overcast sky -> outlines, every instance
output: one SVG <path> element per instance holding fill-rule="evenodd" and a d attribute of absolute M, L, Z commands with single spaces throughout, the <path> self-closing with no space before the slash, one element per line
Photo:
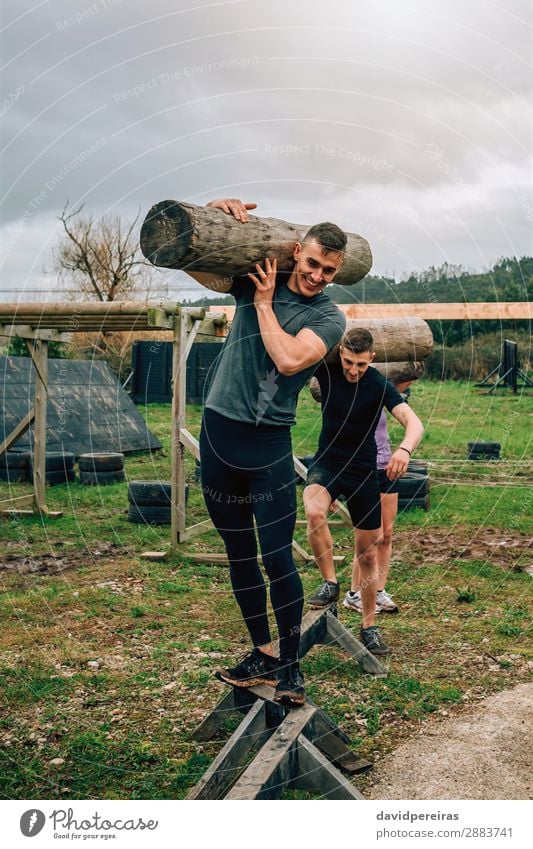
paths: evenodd
<path fill-rule="evenodd" d="M 57 298 L 55 279 L 43 273 L 59 233 L 57 217 L 67 200 L 98 216 L 108 212 L 129 218 L 168 197 L 203 204 L 213 197 L 234 196 L 258 203 L 258 213 L 306 224 L 328 219 L 369 239 L 374 255 L 374 273 L 401 275 L 446 262 L 477 269 L 489 267 L 498 257 L 532 254 L 533 196 L 531 189 L 532 93 L 532 4 L 523 0 L 389 0 L 269 0 L 232 0 L 205 4 L 191 0 L 40 0 L 4 0 L 2 16 L 2 176 L 0 289 L 4 300 L 35 300 L 38 288 Z M 171 294 L 190 298 L 193 290 L 181 272 L 161 273 Z"/>

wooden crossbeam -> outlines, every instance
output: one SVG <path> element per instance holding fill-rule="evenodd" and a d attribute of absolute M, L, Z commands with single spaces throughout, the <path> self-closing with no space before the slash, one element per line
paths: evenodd
<path fill-rule="evenodd" d="M 0 445 L 0 457 L 28 430 L 35 418 L 35 407 L 33 407 L 21 421 L 17 425 Z"/>
<path fill-rule="evenodd" d="M 428 303 L 382 304 L 378 303 L 356 304 L 337 304 L 338 308 L 342 310 L 348 318 L 376 319 L 381 318 L 406 318 L 415 316 L 422 319 L 445 320 L 504 320 L 533 318 L 533 306 L 531 302 L 458 302 L 456 303 Z M 234 305 L 215 306 L 210 309 L 224 312 L 229 320 L 233 319 L 235 309 Z"/>

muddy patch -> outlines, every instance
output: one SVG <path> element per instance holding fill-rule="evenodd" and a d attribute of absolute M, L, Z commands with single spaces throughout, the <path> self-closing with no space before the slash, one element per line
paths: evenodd
<path fill-rule="evenodd" d="M 117 555 L 125 555 L 123 546 L 111 543 L 103 543 L 96 548 L 90 549 L 72 550 L 65 553 L 52 553 L 41 555 L 25 555 L 9 554 L 0 558 L 0 571 L 22 574 L 34 574 L 53 575 L 62 573 L 68 570 L 79 568 L 90 564 L 97 559 L 104 557 L 108 558 Z"/>
<path fill-rule="evenodd" d="M 523 571 L 531 573 L 532 561 L 532 537 L 525 533 L 509 532 L 491 528 L 476 529 L 465 527 L 456 527 L 447 530 L 428 528 L 411 528 L 395 532 L 394 558 L 402 560 L 408 559 L 412 562 L 445 563 L 455 560 L 482 560 L 508 571 Z"/>

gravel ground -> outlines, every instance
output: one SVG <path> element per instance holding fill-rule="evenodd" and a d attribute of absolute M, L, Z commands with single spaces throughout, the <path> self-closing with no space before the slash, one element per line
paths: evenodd
<path fill-rule="evenodd" d="M 484 700 L 475 711 L 435 726 L 422 728 L 420 732 L 376 764 L 372 776 L 372 785 L 364 792 L 368 799 L 532 799 L 533 779 L 533 684 L 520 684 L 512 689 L 493 695 Z"/>

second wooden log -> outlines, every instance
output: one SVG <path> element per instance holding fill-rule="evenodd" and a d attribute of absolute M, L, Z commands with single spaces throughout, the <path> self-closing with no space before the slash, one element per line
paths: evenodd
<path fill-rule="evenodd" d="M 348 319 L 346 325 L 346 331 L 355 328 L 363 328 L 369 330 L 373 338 L 373 347 L 376 363 L 380 363 L 423 360 L 431 354 L 433 349 L 433 336 L 429 325 L 422 319 L 415 317 L 408 317 L 396 319 Z M 326 361 L 333 362 L 338 361 L 338 345 L 326 357 Z"/>

